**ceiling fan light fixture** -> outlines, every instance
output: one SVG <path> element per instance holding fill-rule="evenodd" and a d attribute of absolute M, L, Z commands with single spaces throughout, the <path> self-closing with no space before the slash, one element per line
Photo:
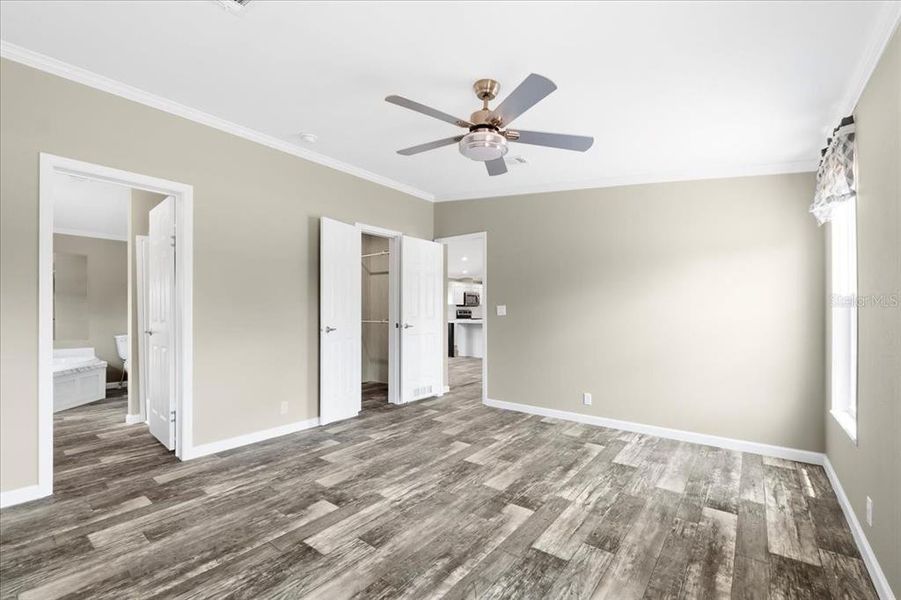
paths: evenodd
<path fill-rule="evenodd" d="M 461 154 L 469 159 L 484 163 L 489 177 L 508 173 L 507 162 L 504 158 L 508 151 L 508 142 L 585 152 L 593 145 L 593 137 L 534 131 L 504 129 L 517 118 L 556 89 L 556 85 L 546 77 L 532 73 L 518 86 L 493 110 L 488 103 L 496 97 L 500 87 L 496 80 L 483 79 L 476 82 L 473 87 L 475 94 L 483 103 L 481 108 L 471 114 L 469 121 L 397 95 L 389 95 L 385 101 L 467 130 L 470 132 L 402 149 L 396 152 L 401 155 L 409 156 L 456 144 Z M 520 157 L 512 157 L 513 164 L 525 164 L 525 160 Z"/>
<path fill-rule="evenodd" d="M 471 160 L 483 162 L 499 159 L 505 155 L 508 151 L 507 139 L 502 135 L 492 130 L 477 130 L 466 135 L 459 141 L 459 149 L 462 154 Z"/>

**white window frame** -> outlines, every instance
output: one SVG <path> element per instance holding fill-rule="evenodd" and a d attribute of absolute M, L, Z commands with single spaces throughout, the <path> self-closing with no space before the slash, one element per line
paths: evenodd
<path fill-rule="evenodd" d="M 857 442 L 857 379 L 858 349 L 857 329 L 858 325 L 856 199 L 852 198 L 833 206 L 830 235 L 831 299 L 830 305 L 831 333 L 831 414 L 856 445 Z"/>

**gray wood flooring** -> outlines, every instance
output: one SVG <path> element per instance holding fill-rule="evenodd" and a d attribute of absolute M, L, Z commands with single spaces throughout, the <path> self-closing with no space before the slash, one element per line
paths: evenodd
<path fill-rule="evenodd" d="M 444 397 L 395 408 L 376 397 L 385 387 L 369 386 L 367 408 L 359 418 L 180 464 L 151 438 L 143 426 L 124 426 L 124 399 L 104 401 L 55 415 L 55 497 L 0 511 L 0 594 L 4 598 L 604 598 L 622 600 L 645 598 L 876 598 L 825 472 L 819 467 L 488 408 L 480 404 L 479 363 L 470 359 L 450 360 L 452 392 Z"/>

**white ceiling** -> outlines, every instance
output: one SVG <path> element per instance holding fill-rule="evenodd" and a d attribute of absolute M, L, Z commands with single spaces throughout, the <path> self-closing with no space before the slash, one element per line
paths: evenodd
<path fill-rule="evenodd" d="M 255 2 L 236 15 L 210 0 L 182 2 L 0 2 L 0 30 L 4 55 L 60 72 L 182 114 L 194 109 L 190 116 L 433 200 L 691 178 L 812 170 L 825 134 L 853 104 L 898 18 L 900 2 L 838 2 L 599 3 L 527 2 Z M 482 164 L 464 159 L 453 145 L 413 157 L 397 156 L 396 149 L 458 134 L 454 126 L 385 103 L 384 96 L 396 93 L 464 118 L 479 106 L 469 87 L 476 78 L 491 77 L 501 81 L 501 99 L 532 71 L 553 79 L 559 89 L 515 122 L 521 128 L 595 136 L 595 145 L 585 154 L 517 144 L 511 152 L 529 162 L 489 179 Z M 297 135 L 302 131 L 318 134 L 319 142 L 307 145 Z M 91 72 L 74 71 L 32 53 L 38 53 Z M 122 89 L 92 72 L 139 89 Z"/>
<path fill-rule="evenodd" d="M 56 175 L 54 191 L 54 232 L 125 241 L 127 237 L 131 191 L 128 187 L 65 175 Z"/>
<path fill-rule="evenodd" d="M 481 280 L 483 276 L 483 239 L 458 239 L 446 242 L 447 248 L 447 276 L 455 279 L 470 278 Z"/>

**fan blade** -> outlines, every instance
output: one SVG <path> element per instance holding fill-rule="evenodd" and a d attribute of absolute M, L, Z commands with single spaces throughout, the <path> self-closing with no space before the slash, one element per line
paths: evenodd
<path fill-rule="evenodd" d="M 594 141 L 593 137 L 522 130 L 510 131 L 512 135 L 508 137 L 509 141 L 514 142 L 536 145 L 583 152 L 588 150 L 592 146 Z"/>
<path fill-rule="evenodd" d="M 396 95 L 392 95 L 385 98 L 387 102 L 403 107 L 464 128 L 468 128 L 472 126 L 470 122 L 460 119 L 448 114 L 420 103 Z"/>
<path fill-rule="evenodd" d="M 397 153 L 405 156 L 409 156 L 459 142 L 464 136 L 460 135 L 455 137 L 447 138 L 403 149 L 397 151 Z"/>
<path fill-rule="evenodd" d="M 532 73 L 493 111 L 502 119 L 503 126 L 507 126 L 516 118 L 547 96 L 556 89 L 556 85 L 545 77 Z"/>
<path fill-rule="evenodd" d="M 503 158 L 493 159 L 495 160 L 486 161 L 485 163 L 489 176 L 494 176 L 503 174 L 507 173 L 507 169 L 506 164 Z"/>

